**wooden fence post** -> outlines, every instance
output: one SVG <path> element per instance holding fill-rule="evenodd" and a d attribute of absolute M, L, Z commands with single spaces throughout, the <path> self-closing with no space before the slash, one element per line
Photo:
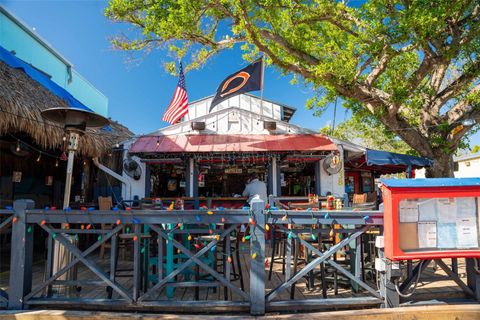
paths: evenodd
<path fill-rule="evenodd" d="M 472 258 L 466 258 L 465 261 L 466 265 L 467 283 L 468 287 L 475 293 L 475 299 L 480 302 L 480 273 L 479 275 L 477 268 L 479 262 L 480 264 L 480 259 Z M 477 260 L 477 263 L 474 261 Z"/>
<path fill-rule="evenodd" d="M 251 315 L 265 315 L 265 280 L 266 276 L 265 271 L 265 216 L 263 212 L 265 205 L 265 201 L 258 199 L 253 199 L 251 202 L 251 208 L 253 212 L 253 218 L 255 222 L 255 226 L 251 226 L 251 235 L 250 248 L 251 254 L 250 277 L 250 311 Z"/>
<path fill-rule="evenodd" d="M 32 267 L 33 245 L 33 232 L 28 232 L 27 227 L 25 210 L 34 208 L 34 204 L 33 200 L 27 200 L 23 199 L 14 201 L 14 214 L 16 218 L 16 222 L 12 224 L 11 256 L 10 265 L 9 290 L 9 294 L 8 309 L 20 310 L 26 308 L 23 299 L 31 290 L 32 286 Z"/>

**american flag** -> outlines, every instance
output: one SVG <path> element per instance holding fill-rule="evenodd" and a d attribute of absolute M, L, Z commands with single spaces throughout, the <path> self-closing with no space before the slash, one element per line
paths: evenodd
<path fill-rule="evenodd" d="M 180 61 L 180 71 L 178 84 L 175 91 L 172 99 L 164 115 L 163 116 L 162 120 L 171 123 L 169 124 L 174 124 L 180 120 L 184 116 L 188 113 L 188 99 L 186 90 L 185 79 L 183 71 L 182 63 Z"/>

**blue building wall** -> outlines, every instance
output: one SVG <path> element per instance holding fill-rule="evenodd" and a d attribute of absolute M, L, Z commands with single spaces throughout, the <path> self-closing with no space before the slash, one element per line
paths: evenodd
<path fill-rule="evenodd" d="M 55 49 L 17 18 L 0 6 L 0 46 L 4 47 L 6 50 L 13 51 L 17 57 L 32 65 L 50 76 L 52 80 L 72 94 L 75 98 L 94 111 L 104 116 L 108 116 L 108 98 L 104 95 L 89 82 L 73 69 L 72 64 L 59 53 Z"/>

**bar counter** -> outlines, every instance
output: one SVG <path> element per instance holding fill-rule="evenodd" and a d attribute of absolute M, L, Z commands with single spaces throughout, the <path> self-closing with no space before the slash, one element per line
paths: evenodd
<path fill-rule="evenodd" d="M 207 197 L 201 196 L 196 198 L 192 197 L 168 197 L 148 198 L 144 198 L 144 201 L 150 201 L 154 203 L 156 199 L 160 199 L 164 206 L 169 206 L 173 202 L 179 199 L 184 201 L 184 208 L 188 210 L 193 208 L 195 200 L 198 199 L 200 207 L 205 206 L 209 208 L 215 208 L 222 207 L 226 209 L 239 209 L 247 205 L 248 197 Z"/>

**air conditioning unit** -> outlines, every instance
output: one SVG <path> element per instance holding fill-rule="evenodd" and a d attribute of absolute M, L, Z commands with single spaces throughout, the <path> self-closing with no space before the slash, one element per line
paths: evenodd
<path fill-rule="evenodd" d="M 195 130 L 200 131 L 205 130 L 206 126 L 205 122 L 192 122 L 191 125 L 192 130 Z"/>
<path fill-rule="evenodd" d="M 263 123 L 264 129 L 271 131 L 276 130 L 276 122 L 274 121 L 264 121 Z"/>

